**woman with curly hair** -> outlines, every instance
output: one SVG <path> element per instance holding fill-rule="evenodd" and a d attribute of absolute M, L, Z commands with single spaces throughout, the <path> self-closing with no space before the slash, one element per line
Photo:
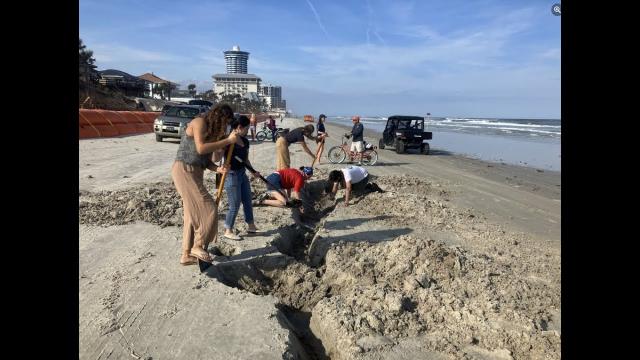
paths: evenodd
<path fill-rule="evenodd" d="M 197 264 L 197 259 L 207 262 L 212 262 L 212 258 L 207 249 L 210 242 L 217 236 L 217 210 L 214 200 L 203 184 L 203 177 L 205 168 L 221 174 L 228 170 L 224 167 L 218 167 L 213 162 L 213 153 L 237 141 L 237 132 L 233 131 L 225 139 L 225 133 L 228 125 L 234 117 L 233 111 L 228 104 L 218 104 L 210 111 L 195 118 L 190 122 L 182 135 L 181 140 L 172 169 L 172 178 L 178 192 L 182 198 L 184 215 L 182 254 L 180 260 L 181 265 L 188 265 Z"/>

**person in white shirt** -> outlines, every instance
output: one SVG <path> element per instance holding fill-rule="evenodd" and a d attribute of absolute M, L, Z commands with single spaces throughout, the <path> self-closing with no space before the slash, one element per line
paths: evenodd
<path fill-rule="evenodd" d="M 332 198 L 334 197 L 338 190 L 340 184 L 345 190 L 345 197 L 344 206 L 348 206 L 352 192 L 363 193 L 367 190 L 383 192 L 376 184 L 369 184 L 370 176 L 365 168 L 356 165 L 339 170 L 334 170 L 330 172 L 326 189 L 326 192 L 330 193 Z"/>

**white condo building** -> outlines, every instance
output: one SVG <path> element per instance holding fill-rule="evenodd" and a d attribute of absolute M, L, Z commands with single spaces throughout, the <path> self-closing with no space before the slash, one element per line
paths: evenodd
<path fill-rule="evenodd" d="M 281 97 L 282 90 L 280 86 L 261 86 L 261 78 L 253 74 L 249 74 L 247 65 L 250 52 L 240 51 L 240 47 L 236 45 L 230 50 L 224 51 L 224 55 L 226 64 L 226 74 L 215 74 L 211 77 L 215 80 L 213 88 L 215 94 L 220 97 L 224 95 L 233 95 L 237 94 L 249 98 L 253 98 L 257 96 L 259 100 L 264 99 L 269 107 L 273 109 L 280 108 L 286 108 L 286 103 Z"/>

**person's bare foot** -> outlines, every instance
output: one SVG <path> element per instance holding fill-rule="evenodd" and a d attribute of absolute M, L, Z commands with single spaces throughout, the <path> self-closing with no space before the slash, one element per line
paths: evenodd
<path fill-rule="evenodd" d="M 195 246 L 191 249 L 190 256 L 212 264 L 213 260 L 213 259 L 209 253 L 203 249 L 197 246 Z"/>
<path fill-rule="evenodd" d="M 180 264 L 184 266 L 193 265 L 197 264 L 197 258 L 194 257 L 186 254 L 183 254 L 180 259 Z"/>

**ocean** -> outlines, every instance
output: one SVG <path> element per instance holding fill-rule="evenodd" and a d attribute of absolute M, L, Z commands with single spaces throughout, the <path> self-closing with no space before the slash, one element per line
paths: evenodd
<path fill-rule="evenodd" d="M 484 160 L 557 171 L 561 171 L 561 119 L 523 119 L 489 118 L 437 117 L 425 116 L 425 131 L 433 132 L 433 139 L 429 142 L 432 149 L 437 149 Z M 387 121 L 387 117 L 377 116 L 361 116 L 361 121 L 366 129 L 383 132 Z M 350 126 L 352 124 L 350 116 L 327 116 L 327 122 Z"/>

